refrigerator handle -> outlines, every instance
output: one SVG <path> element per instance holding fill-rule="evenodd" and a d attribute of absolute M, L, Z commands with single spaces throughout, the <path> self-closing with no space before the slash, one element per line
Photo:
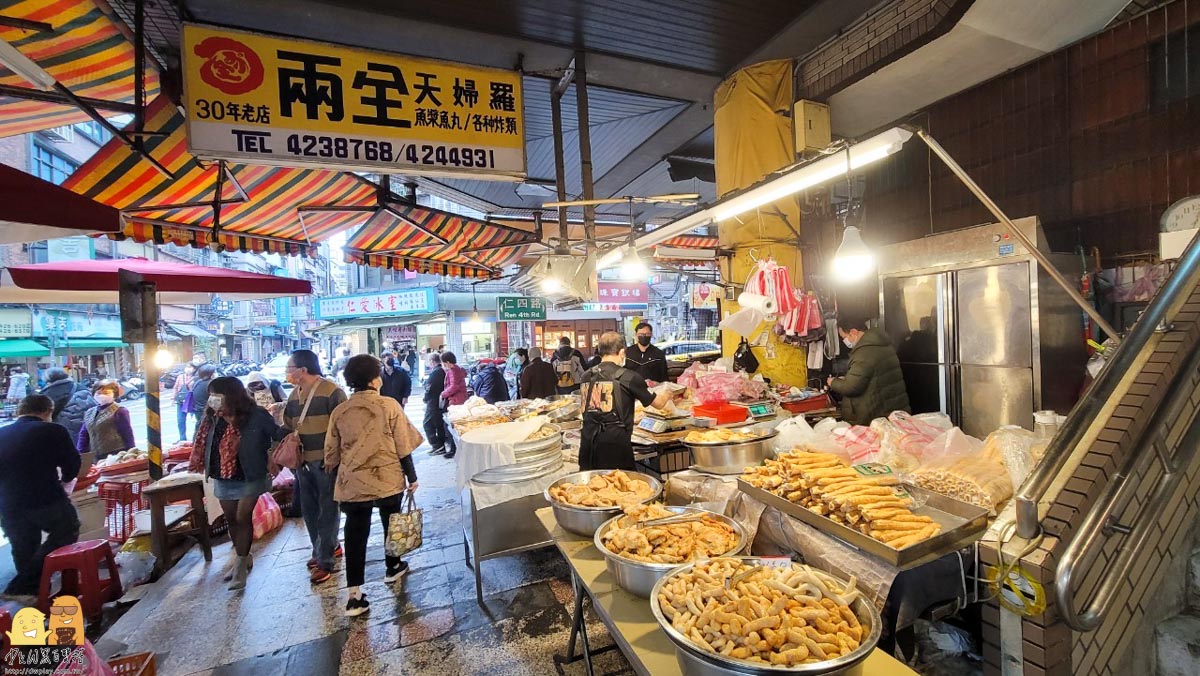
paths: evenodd
<path fill-rule="evenodd" d="M 961 428 L 962 424 L 962 387 L 961 366 L 957 363 L 952 363 L 947 366 L 947 414 L 955 425 Z"/>

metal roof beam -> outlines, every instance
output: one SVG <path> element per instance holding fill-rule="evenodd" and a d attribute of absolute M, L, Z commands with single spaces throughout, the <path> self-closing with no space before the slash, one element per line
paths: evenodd
<path fill-rule="evenodd" d="M 194 20 L 342 44 L 352 35 L 355 47 L 393 52 L 512 70 L 520 63 L 525 73 L 560 73 L 576 54 L 573 47 L 498 35 L 443 25 L 411 18 L 323 3 L 316 0 L 191 0 L 186 4 Z M 686 101 L 709 101 L 720 78 L 713 75 L 632 58 L 588 52 L 588 84 Z"/>

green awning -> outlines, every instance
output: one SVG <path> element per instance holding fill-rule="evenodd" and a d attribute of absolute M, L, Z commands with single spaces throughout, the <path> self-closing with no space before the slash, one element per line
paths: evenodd
<path fill-rule="evenodd" d="M 27 339 L 9 339 L 5 340 L 0 340 L 0 358 L 42 357 L 50 354 L 49 349 L 35 341 Z"/>
<path fill-rule="evenodd" d="M 60 346 L 59 350 L 92 349 L 111 349 L 128 347 L 125 343 L 118 339 L 71 339 L 63 342 Z"/>

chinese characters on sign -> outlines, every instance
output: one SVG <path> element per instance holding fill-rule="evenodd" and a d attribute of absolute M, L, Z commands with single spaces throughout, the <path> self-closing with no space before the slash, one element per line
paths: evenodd
<path fill-rule="evenodd" d="M 614 282 L 600 280 L 597 284 L 597 303 L 603 305 L 644 305 L 648 303 L 649 293 L 649 285 L 644 282 Z"/>
<path fill-rule="evenodd" d="M 542 321 L 546 319 L 546 307 L 543 299 L 538 297 L 499 297 L 498 301 L 497 318 L 498 322 L 519 321 Z"/>
<path fill-rule="evenodd" d="M 492 175 L 517 179 L 525 176 L 521 75 L 517 72 L 476 67 L 308 41 L 189 24 L 184 26 L 182 47 L 189 151 L 203 158 L 248 159 L 257 164 L 318 165 L 324 168 L 403 170 L 416 173 Z"/>
<path fill-rule="evenodd" d="M 31 311 L 25 308 L 0 308 L 0 338 L 27 338 L 33 336 L 33 325 Z"/>
<path fill-rule="evenodd" d="M 382 292 L 371 294 L 322 298 L 318 301 L 317 310 L 318 318 L 325 320 L 345 318 L 423 314 L 437 311 L 436 294 L 432 288 L 422 288 Z"/>

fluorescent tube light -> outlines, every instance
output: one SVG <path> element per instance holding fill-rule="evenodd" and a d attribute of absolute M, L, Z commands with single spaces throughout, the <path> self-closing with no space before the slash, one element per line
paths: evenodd
<path fill-rule="evenodd" d="M 33 61 L 27 57 L 6 41 L 0 39 L 0 63 L 35 87 L 45 91 L 53 90 L 56 83 L 56 79 Z"/>

